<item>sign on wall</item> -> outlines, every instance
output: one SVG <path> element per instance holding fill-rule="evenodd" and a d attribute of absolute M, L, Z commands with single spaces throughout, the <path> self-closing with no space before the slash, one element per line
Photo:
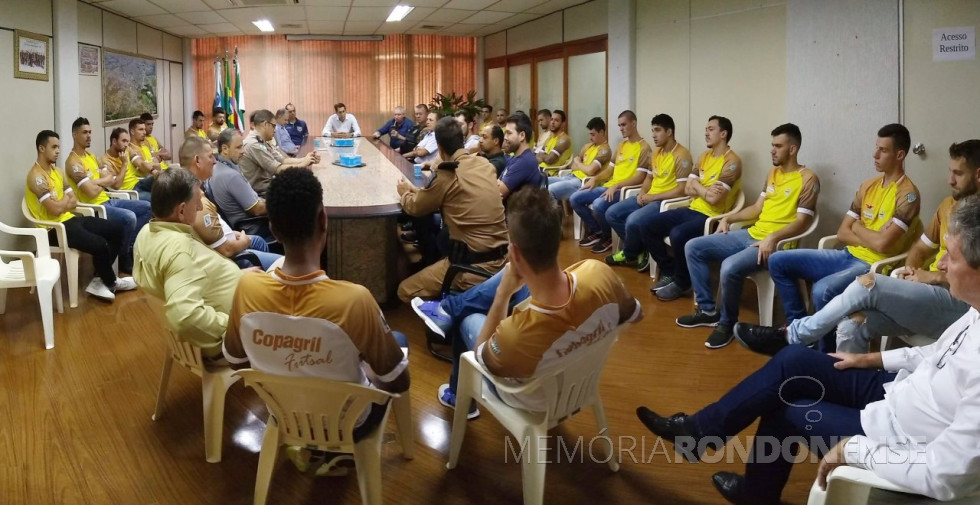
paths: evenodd
<path fill-rule="evenodd" d="M 146 112 L 157 115 L 157 69 L 155 60 L 118 52 L 103 50 L 103 104 L 106 123 L 117 123 L 137 117 Z"/>
<path fill-rule="evenodd" d="M 938 28 L 933 30 L 933 61 L 973 60 L 976 56 L 976 48 L 975 27 L 971 26 L 967 27 Z"/>

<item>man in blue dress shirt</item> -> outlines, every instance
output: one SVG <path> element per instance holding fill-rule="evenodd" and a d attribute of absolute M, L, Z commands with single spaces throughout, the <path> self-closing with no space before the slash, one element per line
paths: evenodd
<path fill-rule="evenodd" d="M 389 144 L 392 148 L 398 150 L 402 145 L 406 138 L 406 136 L 415 125 L 413 121 L 405 117 L 405 109 L 401 106 L 396 106 L 393 112 L 393 118 L 387 122 L 373 134 L 373 138 L 377 139 L 386 134 L 390 136 Z"/>

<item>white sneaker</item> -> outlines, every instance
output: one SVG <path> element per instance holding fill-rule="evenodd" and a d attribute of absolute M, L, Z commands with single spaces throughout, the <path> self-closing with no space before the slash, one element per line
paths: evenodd
<path fill-rule="evenodd" d="M 132 277 L 117 277 L 114 287 L 114 291 L 125 291 L 137 289 L 137 285 Z"/>
<path fill-rule="evenodd" d="M 85 290 L 90 295 L 103 300 L 111 302 L 115 299 L 115 295 L 108 287 L 107 288 L 100 277 L 94 277 Z"/>

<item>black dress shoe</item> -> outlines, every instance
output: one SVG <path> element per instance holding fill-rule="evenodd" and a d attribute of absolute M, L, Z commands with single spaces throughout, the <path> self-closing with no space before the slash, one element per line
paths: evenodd
<path fill-rule="evenodd" d="M 748 504 L 749 500 L 744 495 L 745 477 L 736 473 L 723 471 L 715 473 L 712 477 L 712 482 L 717 491 L 729 502 L 738 505 Z"/>
<path fill-rule="evenodd" d="M 788 345 L 786 329 L 766 326 L 761 326 L 744 323 L 736 323 L 734 330 L 735 337 L 744 347 L 755 352 L 771 356 L 775 355 L 777 352 Z"/>
<path fill-rule="evenodd" d="M 402 241 L 407 242 L 413 243 L 418 241 L 416 233 L 413 231 L 406 231 L 408 232 L 400 233 L 400 237 Z"/>
<path fill-rule="evenodd" d="M 675 449 L 690 462 L 696 462 L 700 459 L 699 443 L 701 437 L 698 433 L 691 418 L 683 413 L 678 413 L 668 417 L 662 417 L 646 407 L 637 407 L 636 413 L 638 418 L 651 432 L 668 441 L 675 444 Z M 705 447 L 700 447 L 702 452 Z"/>

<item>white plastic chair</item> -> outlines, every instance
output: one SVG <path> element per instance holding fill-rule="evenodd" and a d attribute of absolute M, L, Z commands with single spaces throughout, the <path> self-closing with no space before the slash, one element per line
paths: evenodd
<path fill-rule="evenodd" d="M 253 388 L 266 404 L 270 412 L 263 439 L 258 465 L 253 503 L 259 505 L 266 504 L 270 484 L 281 447 L 286 445 L 326 451 L 353 454 L 362 502 L 368 505 L 382 504 L 381 469 L 381 446 L 385 425 L 390 411 L 393 407 L 399 422 L 399 440 L 403 448 L 403 458 L 412 459 L 412 441 L 403 435 L 411 435 L 409 395 L 398 395 L 362 385 L 319 378 L 278 376 L 246 368 L 235 373 L 236 377 L 243 377 L 245 385 Z M 355 443 L 353 433 L 358 416 L 372 404 L 387 404 L 382 422 L 370 433 Z"/>
<path fill-rule="evenodd" d="M 32 215 L 26 203 L 26 199 L 22 199 L 22 213 L 29 222 L 54 229 L 58 240 L 58 246 L 51 245 L 49 249 L 51 253 L 62 255 L 64 259 L 69 293 L 69 306 L 75 309 L 78 305 L 78 266 L 80 251 L 67 246 L 67 234 L 63 223 L 44 221 L 37 219 Z M 94 210 L 86 207 L 77 207 L 72 212 L 86 216 L 94 217 Z"/>
<path fill-rule="evenodd" d="M 20 251 L 0 250 L 0 258 L 12 258 L 9 262 L 0 261 L 0 314 L 5 314 L 7 290 L 13 288 L 32 287 L 36 288 L 41 314 L 45 346 L 46 349 L 52 349 L 54 345 L 54 327 L 52 305 L 52 295 L 59 313 L 64 312 L 60 280 L 61 270 L 59 262 L 50 256 L 50 247 L 46 230 L 39 228 L 22 228 L 12 227 L 0 222 L 0 231 L 7 234 L 33 237 L 36 247 L 36 254 L 28 251 Z"/>
<path fill-rule="evenodd" d="M 201 356 L 200 348 L 180 339 L 171 331 L 167 331 L 168 339 L 168 349 L 166 354 L 155 409 L 151 419 L 157 421 L 162 416 L 169 379 L 174 362 L 179 364 L 202 379 L 202 392 L 205 448 L 206 460 L 210 463 L 221 462 L 224 407 L 226 392 L 239 378 L 229 366 L 212 367 L 206 368 Z"/>
<path fill-rule="evenodd" d="M 733 206 L 728 212 L 716 216 L 710 217 L 706 220 L 703 235 L 708 235 L 712 233 L 715 227 L 720 220 L 735 214 L 743 208 L 745 203 L 745 197 L 744 192 L 740 191 Z M 681 208 L 688 208 L 693 200 L 691 197 L 679 197 L 662 201 L 661 204 L 661 212 Z M 654 280 L 658 275 L 658 267 L 655 261 L 649 259 L 650 277 Z M 664 243 L 670 247 L 670 242 L 669 237 L 664 237 Z"/>
<path fill-rule="evenodd" d="M 562 367 L 519 386 L 504 382 L 492 375 L 477 362 L 473 351 L 464 352 L 461 357 L 455 409 L 447 469 L 456 468 L 466 429 L 468 406 L 472 400 L 494 416 L 518 441 L 522 448 L 521 455 L 524 505 L 537 505 L 543 503 L 546 463 L 540 459 L 545 448 L 547 432 L 579 412 L 583 407 L 592 406 L 599 433 L 607 437 L 608 424 L 598 390 L 601 373 L 610 351 L 618 336 L 618 330 L 613 330 L 607 337 L 593 344 L 579 356 L 570 358 Z M 538 390 L 543 390 L 547 399 L 546 412 L 533 412 L 509 406 L 484 386 L 484 380 L 491 382 L 497 391 L 520 396 Z M 609 447 L 608 462 L 611 471 L 618 471 L 619 465 L 612 447 Z"/>
<path fill-rule="evenodd" d="M 935 500 L 919 495 L 908 489 L 890 482 L 878 476 L 874 472 L 849 466 L 841 466 L 833 470 L 828 477 L 828 483 L 826 491 L 820 489 L 819 484 L 815 481 L 810 490 L 807 505 L 861 505 L 871 503 L 877 503 L 894 505 L 899 504 L 916 504 L 920 505 L 941 503 Z M 975 495 L 943 503 L 963 505 L 968 504 L 980 504 L 980 497 Z"/>
<path fill-rule="evenodd" d="M 772 326 L 775 297 L 775 286 L 767 268 L 750 274 L 746 277 L 753 281 L 757 288 L 759 312 L 759 324 L 763 326 Z M 776 247 L 777 251 L 797 248 L 800 240 L 812 234 L 816 229 L 819 223 L 819 213 L 815 213 L 810 226 L 802 233 L 779 241 Z M 729 229 L 733 231 L 750 226 L 754 222 L 744 221 L 746 222 L 731 223 Z"/>
<path fill-rule="evenodd" d="M 139 200 L 138 192 L 134 190 L 106 190 L 106 194 L 112 199 Z"/>

